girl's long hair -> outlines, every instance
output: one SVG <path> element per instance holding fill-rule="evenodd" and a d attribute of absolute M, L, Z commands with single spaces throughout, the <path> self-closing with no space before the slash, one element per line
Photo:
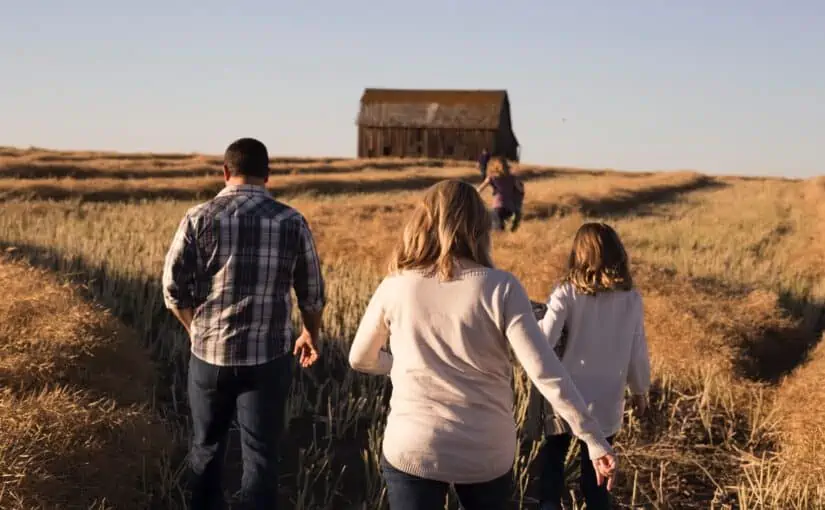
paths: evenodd
<path fill-rule="evenodd" d="M 632 290 L 633 282 L 629 267 L 629 258 L 624 246 L 615 230 L 606 223 L 586 223 L 579 228 L 574 240 L 564 281 L 572 284 L 577 291 L 583 294 L 592 295 L 602 292 L 621 290 Z"/>
<path fill-rule="evenodd" d="M 473 186 L 460 180 L 445 180 L 434 185 L 427 190 L 406 224 L 400 241 L 392 255 L 389 266 L 391 274 L 406 269 L 429 270 L 443 280 L 451 279 L 454 275 L 458 259 L 466 259 L 486 267 L 493 267 L 490 241 L 491 218 L 483 201 Z"/>

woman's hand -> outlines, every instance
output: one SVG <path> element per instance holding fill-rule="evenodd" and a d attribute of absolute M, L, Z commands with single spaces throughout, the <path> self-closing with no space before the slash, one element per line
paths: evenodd
<path fill-rule="evenodd" d="M 614 455 L 608 454 L 592 461 L 595 470 L 598 486 L 602 486 L 606 482 L 608 492 L 613 488 L 617 468 L 617 461 Z"/>

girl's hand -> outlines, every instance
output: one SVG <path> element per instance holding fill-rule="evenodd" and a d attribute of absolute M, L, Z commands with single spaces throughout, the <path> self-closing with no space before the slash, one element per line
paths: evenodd
<path fill-rule="evenodd" d="M 634 395 L 631 397 L 633 408 L 634 410 L 639 417 L 642 417 L 646 414 L 648 406 L 647 395 Z"/>
<path fill-rule="evenodd" d="M 547 305 L 544 303 L 537 302 L 531 300 L 532 307 L 535 318 L 540 321 L 543 318 L 547 311 Z"/>
<path fill-rule="evenodd" d="M 611 454 L 608 454 L 592 461 L 595 470 L 598 486 L 602 486 L 606 482 L 608 491 L 612 490 L 617 470 L 617 462 L 615 456 Z"/>

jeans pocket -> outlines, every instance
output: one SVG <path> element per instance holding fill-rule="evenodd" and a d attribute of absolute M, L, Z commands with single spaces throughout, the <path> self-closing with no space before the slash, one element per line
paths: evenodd
<path fill-rule="evenodd" d="M 198 358 L 194 355 L 190 353 L 188 381 L 190 385 L 205 390 L 217 390 L 221 367 L 206 362 Z"/>

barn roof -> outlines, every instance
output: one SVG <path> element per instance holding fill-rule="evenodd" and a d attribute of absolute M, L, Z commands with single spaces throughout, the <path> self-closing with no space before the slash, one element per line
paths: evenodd
<path fill-rule="evenodd" d="M 385 89 L 367 88 L 361 97 L 361 108 L 358 120 L 358 125 L 374 127 L 401 127 L 491 129 L 498 129 L 501 118 L 501 110 L 508 100 L 506 90 L 437 90 Z"/>

